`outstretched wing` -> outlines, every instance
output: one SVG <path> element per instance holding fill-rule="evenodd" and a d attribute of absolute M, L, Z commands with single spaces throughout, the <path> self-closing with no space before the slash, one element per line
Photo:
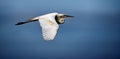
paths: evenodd
<path fill-rule="evenodd" d="M 47 19 L 39 19 L 40 24 L 42 28 L 42 33 L 44 40 L 53 40 L 55 37 L 59 27 L 59 25 L 55 22 L 51 20 Z"/>

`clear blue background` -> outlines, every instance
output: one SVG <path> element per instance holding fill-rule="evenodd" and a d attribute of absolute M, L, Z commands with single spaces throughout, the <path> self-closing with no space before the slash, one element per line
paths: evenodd
<path fill-rule="evenodd" d="M 0 59 L 120 59 L 120 0 L 0 0 Z M 66 20 L 65 24 L 61 25 L 55 40 L 51 41 L 44 41 L 41 34 L 41 28 L 39 24 L 39 22 L 35 22 L 27 24 L 20 26 L 13 25 L 20 21 L 24 21 L 29 19 L 30 18 L 48 13 L 52 13 L 50 12 L 57 12 L 72 15 L 76 17 L 70 19 L 66 19 Z"/>

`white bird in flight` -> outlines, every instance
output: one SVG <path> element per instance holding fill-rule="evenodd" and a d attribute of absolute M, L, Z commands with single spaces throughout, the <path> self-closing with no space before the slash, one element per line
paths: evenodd
<path fill-rule="evenodd" d="M 73 17 L 73 16 L 62 14 L 61 14 L 54 12 L 55 13 L 51 13 L 40 16 L 33 18 L 23 22 L 19 22 L 15 25 L 20 25 L 25 24 L 30 22 L 39 21 L 42 29 L 42 35 L 45 41 L 46 40 L 53 40 L 54 39 L 59 28 L 59 25 L 57 24 L 63 24 L 64 22 L 64 18 L 66 18 Z"/>

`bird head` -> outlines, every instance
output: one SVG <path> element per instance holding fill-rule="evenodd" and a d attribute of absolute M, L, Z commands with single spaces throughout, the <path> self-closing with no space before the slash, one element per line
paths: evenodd
<path fill-rule="evenodd" d="M 64 19 L 65 18 L 72 18 L 73 16 L 62 14 L 56 14 L 55 19 L 58 24 L 63 24 L 65 22 Z"/>

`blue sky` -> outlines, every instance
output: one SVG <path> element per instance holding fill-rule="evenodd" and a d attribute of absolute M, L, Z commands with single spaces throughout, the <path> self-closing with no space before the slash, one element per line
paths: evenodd
<path fill-rule="evenodd" d="M 1 20 L 0 25 L 1 29 L 0 30 L 0 48 L 1 46 L 0 53 L 0 58 L 3 59 L 71 59 L 119 59 L 120 49 L 119 44 L 120 46 L 120 30 L 120 10 L 120 5 L 120 1 L 118 0 L 69 0 L 71 1 L 63 0 L 15 0 L 1 0 L 0 3 L 0 16 Z M 48 13 L 50 13 L 51 12 L 56 12 L 68 14 L 75 16 L 74 18 L 70 19 L 65 19 L 65 24 L 60 25 L 60 28 L 56 37 L 55 40 L 51 41 L 44 41 L 41 34 L 41 28 L 38 22 L 31 23 L 20 26 L 13 25 L 20 21 L 24 21 L 30 18 Z"/>

